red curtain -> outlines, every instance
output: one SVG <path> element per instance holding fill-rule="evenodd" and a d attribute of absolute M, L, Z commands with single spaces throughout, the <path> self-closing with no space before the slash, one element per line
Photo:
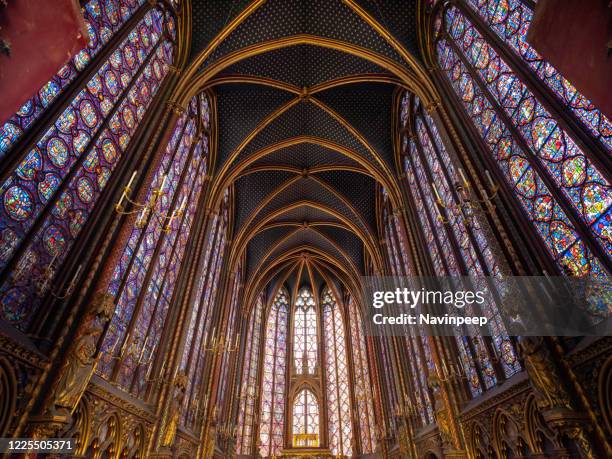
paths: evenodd
<path fill-rule="evenodd" d="M 79 51 L 87 45 L 87 32 L 78 0 L 8 0 L 6 7 L 0 6 L 0 38 L 10 43 L 10 56 L 0 54 L 0 122 L 3 122 L 11 116 L 65 64 Z"/>
<path fill-rule="evenodd" d="M 608 0 L 538 0 L 534 17 L 527 38 L 528 42 L 568 80 L 598 108 L 608 117 L 612 119 L 612 56 L 609 49 L 612 38 L 612 3 Z"/>

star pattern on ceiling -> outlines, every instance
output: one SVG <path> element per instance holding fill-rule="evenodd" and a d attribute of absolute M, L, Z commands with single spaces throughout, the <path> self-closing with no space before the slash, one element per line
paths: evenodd
<path fill-rule="evenodd" d="M 236 1 L 193 1 L 193 24 L 190 63 L 183 91 L 187 93 L 195 87 L 204 87 L 214 92 L 218 125 L 218 140 L 213 185 L 218 196 L 228 186 L 233 186 L 235 217 L 232 238 L 232 260 L 245 259 L 247 283 L 265 286 L 308 256 L 310 263 L 340 279 L 366 274 L 366 259 L 381 263 L 376 211 L 378 190 L 398 188 L 394 165 L 393 112 L 397 94 L 418 67 L 420 58 L 416 36 L 418 1 L 340 0 L 268 0 Z"/>

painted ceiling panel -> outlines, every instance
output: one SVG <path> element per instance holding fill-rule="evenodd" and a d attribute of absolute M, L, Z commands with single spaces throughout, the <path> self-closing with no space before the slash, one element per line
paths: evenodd
<path fill-rule="evenodd" d="M 270 247 L 295 229 L 295 223 L 328 222 L 326 226 L 306 227 L 278 249 L 275 256 L 300 244 L 322 249 L 338 260 L 343 258 L 321 233 L 341 246 L 360 272 L 364 272 L 365 247 L 361 238 L 365 233 L 370 240 L 380 240 L 376 232 L 376 178 L 383 174 L 395 174 L 392 129 L 393 102 L 398 78 L 392 74 L 393 66 L 373 64 L 370 58 L 391 61 L 411 73 L 410 64 L 404 60 L 397 46 L 420 61 L 417 34 L 417 1 L 395 0 L 203 0 L 193 2 L 193 21 L 192 60 L 226 27 L 232 24 L 232 30 L 211 50 L 207 58 L 194 64 L 198 68 L 212 69 L 222 58 L 251 46 L 278 39 L 306 35 L 318 44 L 300 44 L 279 48 L 262 47 L 226 67 L 214 76 L 212 88 L 217 97 L 218 131 L 217 173 L 235 173 L 235 236 L 244 237 L 248 278 Z M 301 205 L 274 218 L 270 223 L 283 225 L 255 234 L 252 227 L 280 209 L 305 201 L 313 201 L 313 205 Z M 359 228 L 357 232 L 342 227 L 341 219 L 314 207 L 318 205 L 332 208 Z M 264 205 L 271 194 L 293 176 L 297 180 Z M 254 155 L 281 142 L 289 144 L 258 158 Z M 231 24 L 249 5 L 257 7 L 239 23 Z M 330 47 L 334 41 L 349 45 L 351 53 Z M 335 150 L 333 144 L 357 156 L 357 160 Z M 292 101 L 297 103 L 279 115 L 278 111 Z M 312 176 L 298 177 L 306 168 Z M 349 169 L 368 170 L 367 175 Z M 265 119 L 271 119 L 270 124 L 260 127 Z M 289 167 L 297 172 L 280 171 Z M 249 142 L 238 148 L 249 137 Z"/>
<path fill-rule="evenodd" d="M 371 49 L 388 58 L 400 63 L 404 62 L 399 54 L 391 45 L 384 41 L 372 27 L 361 19 L 350 7 L 340 0 L 268 0 L 258 8 L 235 29 L 214 51 L 205 62 L 203 66 L 207 66 L 232 52 L 254 44 L 290 36 L 305 34 L 344 41 L 361 47 Z"/>
<path fill-rule="evenodd" d="M 391 75 L 385 69 L 367 60 L 335 50 L 309 45 L 299 45 L 286 48 L 279 49 L 245 59 L 225 69 L 220 75 L 242 74 L 247 75 L 256 75 L 288 83 L 298 88 L 311 87 L 324 82 L 356 74 L 384 74 Z M 290 65 L 286 65 L 289 61 Z"/>

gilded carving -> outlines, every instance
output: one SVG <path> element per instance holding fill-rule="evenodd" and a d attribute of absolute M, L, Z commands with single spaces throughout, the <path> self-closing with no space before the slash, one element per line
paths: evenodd
<path fill-rule="evenodd" d="M 93 373 L 96 363 L 95 355 L 97 348 L 97 344 L 107 322 L 111 319 L 114 309 L 112 295 L 104 294 L 94 298 L 71 346 L 57 378 L 50 392 L 52 397 L 48 405 L 51 412 L 55 412 L 59 414 L 71 414 L 75 409 Z"/>
<path fill-rule="evenodd" d="M 180 372 L 176 377 L 173 386 L 173 398 L 164 420 L 163 419 L 162 438 L 161 445 L 166 447 L 172 445 L 174 442 L 184 400 L 185 396 L 185 391 L 187 384 L 187 377 L 184 372 Z"/>
<path fill-rule="evenodd" d="M 564 379 L 559 375 L 558 371 L 546 346 L 543 337 L 521 337 L 520 342 L 520 347 L 524 360 L 526 369 L 529 375 L 531 384 L 536 392 L 537 404 L 540 409 L 549 409 L 557 407 L 563 407 L 571 410 L 570 400 L 567 393 L 560 382 Z"/>
<path fill-rule="evenodd" d="M 434 396 L 434 405 L 436 421 L 438 425 L 439 431 L 443 446 L 451 448 L 453 447 L 450 421 L 450 415 L 444 402 L 440 380 L 437 376 L 432 374 L 429 378 L 429 384 Z"/>
<path fill-rule="evenodd" d="M 214 423 L 208 427 L 205 434 L 203 450 L 203 459 L 210 459 L 213 457 L 215 449 L 216 427 Z"/>

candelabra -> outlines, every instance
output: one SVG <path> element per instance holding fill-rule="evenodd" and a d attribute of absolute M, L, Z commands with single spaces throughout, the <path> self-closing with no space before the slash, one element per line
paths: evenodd
<path fill-rule="evenodd" d="M 130 344 L 130 334 L 125 339 L 123 344 L 118 354 L 114 355 L 120 340 L 118 339 L 108 353 L 111 359 L 123 362 L 129 358 L 136 361 L 136 368 L 149 367 L 145 376 L 145 380 L 147 383 L 154 382 L 159 382 L 163 380 L 166 382 L 170 382 L 170 380 L 164 380 L 164 378 L 157 378 L 151 379 L 150 377 L 153 367 L 153 360 L 157 344 L 154 345 L 146 359 L 145 354 L 149 338 L 147 335 L 141 348 L 139 345 L 140 340 L 137 336 Z M 162 375 L 164 370 L 166 361 L 164 360 L 159 374 Z"/>
<path fill-rule="evenodd" d="M 394 408 L 394 412 L 395 416 L 399 418 L 412 419 L 417 416 L 417 411 L 413 404 L 409 402 L 408 394 L 404 394 L 404 401 L 401 403 L 397 402 Z"/>
<path fill-rule="evenodd" d="M 120 215 L 126 215 L 139 214 L 135 223 L 136 227 L 141 228 L 145 226 L 150 216 L 156 218 L 161 225 L 164 232 L 169 232 L 172 224 L 175 219 L 181 217 L 185 211 L 188 197 L 184 196 L 178 209 L 174 209 L 169 216 L 165 213 L 154 210 L 160 197 L 164 194 L 168 178 L 167 174 L 163 175 L 161 183 L 159 187 L 153 189 L 148 200 L 144 202 L 139 202 L 132 200 L 129 196 L 132 191 L 132 186 L 138 171 L 134 171 L 128 183 L 124 189 L 118 202 L 115 206 L 115 211 Z M 124 207 L 124 201 L 134 206 L 134 210 L 126 211 Z"/>
<path fill-rule="evenodd" d="M 456 181 L 454 187 L 458 202 L 454 203 L 451 197 L 450 202 L 444 202 L 434 182 L 430 183 L 435 196 L 437 219 L 444 224 L 454 224 L 461 217 L 467 224 L 473 224 L 474 214 L 491 213 L 495 207 L 493 201 L 497 195 L 499 190 L 499 185 L 495 184 L 488 170 L 484 171 L 491 188 L 490 196 L 486 190 L 482 190 L 485 199 L 480 200 L 473 196 L 471 187 L 464 174 L 462 169 L 458 169 L 463 183 Z M 451 216 L 447 218 L 443 216 L 440 209 L 445 209 Z M 483 204 L 486 210 L 482 208 Z"/>
<path fill-rule="evenodd" d="M 497 364 L 499 361 L 498 349 L 497 348 L 496 343 L 492 343 L 491 347 L 493 351 L 493 355 L 489 355 L 485 348 L 484 341 L 483 343 L 479 337 L 473 337 L 472 341 L 476 349 L 477 356 L 479 360 L 483 362 L 489 360 L 493 364 Z"/>
<path fill-rule="evenodd" d="M 236 424 L 228 420 L 223 426 L 219 427 L 217 431 L 221 437 L 222 438 L 228 440 L 235 438 L 237 434 L 237 428 Z"/>
<path fill-rule="evenodd" d="M 229 353 L 237 351 L 239 346 L 239 335 L 241 334 L 237 333 L 233 344 L 222 335 L 219 339 L 215 333 L 216 328 L 214 327 L 211 335 L 212 337 L 209 345 L 205 346 L 204 349 L 215 354 L 220 354 L 225 352 Z"/>
<path fill-rule="evenodd" d="M 441 368 L 441 373 L 438 369 L 438 378 L 443 382 L 451 381 L 455 381 L 467 378 L 466 371 L 461 360 L 459 360 L 459 364 L 451 363 L 447 366 L 446 362 L 442 359 Z"/>
<path fill-rule="evenodd" d="M 26 254 L 18 263 L 14 272 L 13 277 L 15 280 L 22 281 L 24 277 L 27 277 L 29 282 L 32 282 L 38 295 L 43 296 L 46 292 L 54 278 L 56 273 L 57 264 L 59 253 L 56 253 L 39 275 L 36 271 L 32 269 L 34 264 L 34 259 L 30 254 Z M 65 291 L 61 293 L 55 291 L 51 291 L 51 295 L 58 299 L 65 299 L 72 295 L 78 279 L 82 270 L 82 265 L 80 264 L 70 281 Z"/>
<path fill-rule="evenodd" d="M 196 419 L 199 419 L 200 415 L 204 413 L 208 406 L 209 397 L 206 393 L 203 400 L 200 400 L 199 394 L 196 393 L 193 399 L 189 403 L 189 409 L 186 415 L 188 422 L 190 422 Z"/>
<path fill-rule="evenodd" d="M 72 278 L 63 294 L 52 292 L 50 293 L 56 298 L 62 300 L 67 298 L 71 296 L 74 291 L 76 284 L 78 278 L 82 270 L 82 264 L 79 264 L 75 273 Z"/>

